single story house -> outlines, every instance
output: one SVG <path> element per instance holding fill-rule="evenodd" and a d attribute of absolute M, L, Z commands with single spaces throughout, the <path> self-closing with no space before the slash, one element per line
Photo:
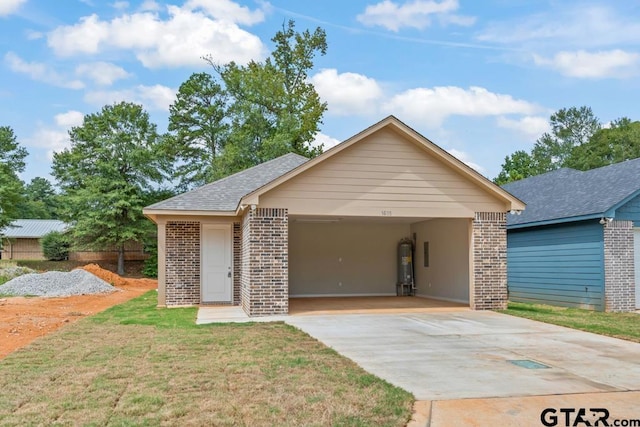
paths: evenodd
<path fill-rule="evenodd" d="M 412 238 L 417 249 L 414 261 L 417 295 L 466 303 L 473 309 L 504 308 L 507 300 L 506 277 L 506 211 L 525 209 L 522 202 L 394 117 L 390 116 L 311 160 L 295 154 L 288 154 L 145 208 L 144 213 L 158 226 L 158 306 L 177 306 L 207 304 L 239 304 L 249 316 L 286 314 L 290 297 L 396 295 L 396 248 L 402 238 Z"/>
<path fill-rule="evenodd" d="M 2 231 L 2 239 L 0 247 L 0 259 L 21 260 L 45 260 L 41 245 L 41 238 L 52 231 L 64 232 L 69 226 L 61 220 L 39 219 L 16 219 Z M 103 250 L 72 249 L 69 254 L 69 259 L 75 261 L 89 262 L 94 261 L 117 261 L 118 253 L 116 248 L 107 248 Z M 132 241 L 125 244 L 125 260 L 144 260 L 148 258 L 149 254 L 145 252 L 142 243 Z"/>
<path fill-rule="evenodd" d="M 502 187 L 527 203 L 527 209 L 520 215 L 508 215 L 508 286 L 510 300 L 585 308 L 601 311 L 632 311 L 640 308 L 640 158 L 588 171 L 581 171 L 565 168 L 505 185 Z"/>
<path fill-rule="evenodd" d="M 0 259 L 21 260 L 43 260 L 44 256 L 41 249 L 40 239 L 49 233 L 55 231 L 62 232 L 67 228 L 67 224 L 59 220 L 31 219 L 18 219 L 14 221 L 2 231 L 2 241 L 0 247 Z"/>

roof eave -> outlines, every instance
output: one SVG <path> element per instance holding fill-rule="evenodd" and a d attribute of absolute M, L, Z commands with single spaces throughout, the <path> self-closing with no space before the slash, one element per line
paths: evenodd
<path fill-rule="evenodd" d="M 508 225 L 506 226 L 507 230 L 529 228 L 548 225 L 561 224 L 570 222 L 574 222 L 587 220 L 592 219 L 599 219 L 606 216 L 606 212 L 602 212 L 598 213 L 595 213 L 577 216 L 560 218 L 538 221 Z"/>
<path fill-rule="evenodd" d="M 223 211 L 201 210 L 189 210 L 167 209 L 143 209 L 143 214 L 153 221 L 156 222 L 157 217 L 162 216 L 223 216 L 227 217 L 229 216 L 233 217 L 237 216 L 235 210 L 231 211 Z"/>

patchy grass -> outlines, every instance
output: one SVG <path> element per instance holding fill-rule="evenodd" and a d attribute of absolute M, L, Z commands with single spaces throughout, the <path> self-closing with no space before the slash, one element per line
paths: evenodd
<path fill-rule="evenodd" d="M 636 313 L 612 313 L 570 308 L 566 308 L 546 305 L 511 302 L 503 313 L 576 329 L 623 339 L 631 341 L 640 342 L 640 315 Z"/>
<path fill-rule="evenodd" d="M 410 417 L 413 399 L 410 394 L 379 379 L 297 329 L 281 323 L 194 325 L 196 309 L 156 309 L 155 291 L 68 326 L 31 344 L 0 361 L 0 425 L 184 425 L 251 426 L 274 425 L 403 426 Z"/>

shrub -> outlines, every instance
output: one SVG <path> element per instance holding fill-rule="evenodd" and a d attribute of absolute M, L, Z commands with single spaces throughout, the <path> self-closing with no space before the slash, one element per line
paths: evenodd
<path fill-rule="evenodd" d="M 52 261 L 59 261 L 67 259 L 69 254 L 70 242 L 68 238 L 65 234 L 55 231 L 53 231 L 44 236 L 41 241 L 42 250 L 46 259 Z"/>
<path fill-rule="evenodd" d="M 155 239 L 153 242 L 145 245 L 145 252 L 149 253 L 149 258 L 146 259 L 143 266 L 142 273 L 145 277 L 157 278 L 158 270 L 158 253 L 157 242 Z"/>

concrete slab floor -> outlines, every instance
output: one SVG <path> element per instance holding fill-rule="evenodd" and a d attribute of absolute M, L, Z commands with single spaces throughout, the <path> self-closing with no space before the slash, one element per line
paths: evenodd
<path fill-rule="evenodd" d="M 301 329 L 357 363 L 366 370 L 414 394 L 417 400 L 438 400 L 569 394 L 640 390 L 640 344 L 491 312 L 465 311 L 446 313 L 308 316 L 290 316 L 284 321 Z M 550 367 L 545 369 L 527 369 L 508 362 L 511 360 L 531 360 Z"/>

